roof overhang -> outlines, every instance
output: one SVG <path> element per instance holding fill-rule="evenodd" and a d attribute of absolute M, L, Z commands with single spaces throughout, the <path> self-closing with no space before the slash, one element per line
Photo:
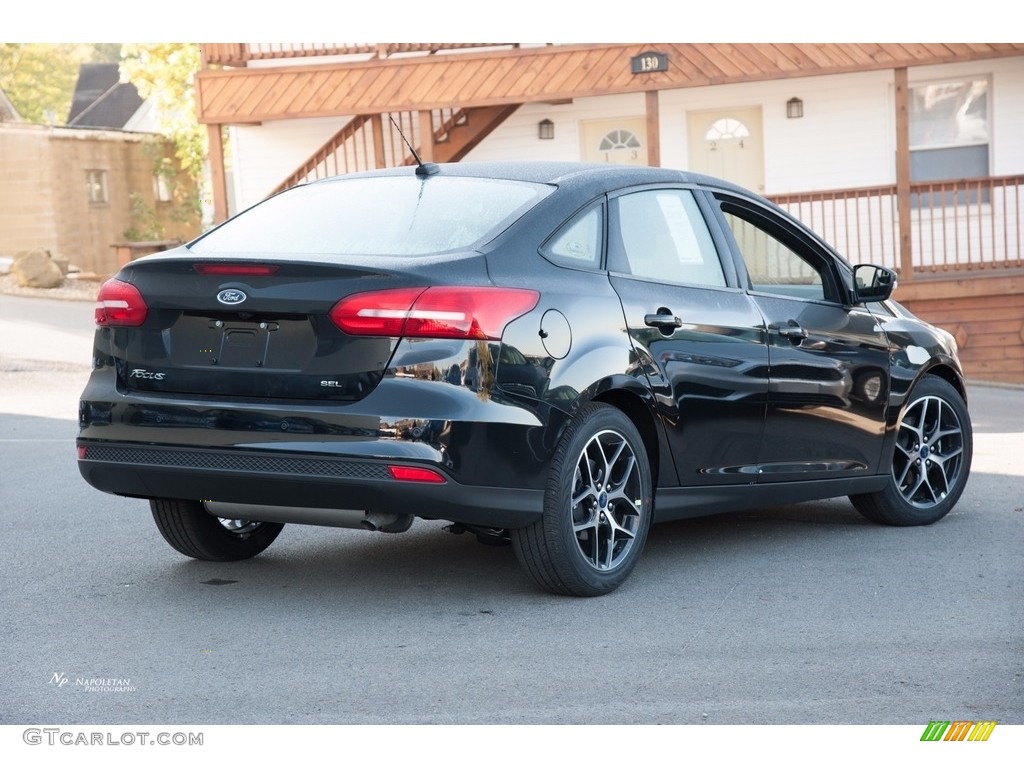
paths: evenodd
<path fill-rule="evenodd" d="M 317 117 L 559 101 L 583 97 L 871 71 L 1024 55 L 1024 43 L 780 43 L 731 44 L 723 43 L 640 43 L 604 45 L 561 45 L 486 52 L 385 59 L 348 63 L 294 65 L 293 57 L 287 66 L 255 66 L 233 69 L 206 69 L 197 74 L 197 110 L 199 122 L 209 124 L 237 124 L 306 117 Z M 634 73 L 633 58 L 650 51 L 663 54 L 668 66 L 662 71 Z"/>

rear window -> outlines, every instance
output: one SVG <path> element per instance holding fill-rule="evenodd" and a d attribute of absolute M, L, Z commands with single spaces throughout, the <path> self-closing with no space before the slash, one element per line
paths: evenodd
<path fill-rule="evenodd" d="M 553 190 L 552 186 L 514 181 L 436 175 L 425 179 L 410 177 L 369 177 L 344 179 L 296 187 L 254 206 L 190 244 L 191 251 L 202 254 L 326 254 L 415 256 L 477 247 L 494 238 Z"/>

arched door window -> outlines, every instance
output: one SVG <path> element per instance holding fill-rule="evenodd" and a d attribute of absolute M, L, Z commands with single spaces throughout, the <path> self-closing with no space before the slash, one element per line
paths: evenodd
<path fill-rule="evenodd" d="M 623 129 L 616 129 L 606 134 L 602 139 L 599 146 L 599 151 L 607 151 L 621 149 L 639 149 L 641 145 L 640 141 L 633 132 Z"/>
<path fill-rule="evenodd" d="M 744 147 L 744 140 L 750 138 L 750 132 L 744 123 L 733 118 L 721 118 L 714 121 L 707 130 L 704 137 L 708 143 L 710 151 L 717 151 L 719 141 L 738 140 L 740 149 Z"/>
<path fill-rule="evenodd" d="M 643 165 L 647 164 L 647 153 L 645 133 L 645 118 L 626 117 L 596 121 L 585 121 L 581 124 L 582 130 L 582 159 L 587 162 L 600 162 L 616 164 Z"/>

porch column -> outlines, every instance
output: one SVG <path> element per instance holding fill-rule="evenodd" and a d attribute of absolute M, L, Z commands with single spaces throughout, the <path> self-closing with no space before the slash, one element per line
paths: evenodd
<path fill-rule="evenodd" d="M 419 113 L 420 125 L 420 148 L 419 155 L 423 163 L 434 162 L 434 139 L 432 115 L 430 110 L 421 110 Z"/>
<path fill-rule="evenodd" d="M 646 128 L 648 151 L 648 166 L 660 167 L 661 163 L 660 156 L 660 128 L 659 105 L 659 91 L 646 91 L 645 96 Z"/>
<path fill-rule="evenodd" d="M 383 118 L 383 114 L 374 114 L 371 118 L 371 122 L 374 150 L 374 169 L 381 169 L 386 167 L 386 159 L 384 143 Z"/>
<path fill-rule="evenodd" d="M 899 257 L 901 282 L 910 282 L 913 278 L 913 259 L 911 234 L 910 183 L 909 95 L 908 76 L 907 68 L 894 69 L 895 79 L 896 154 L 896 174 L 897 206 L 900 250 Z"/>
<path fill-rule="evenodd" d="M 212 187 L 211 191 L 213 199 L 213 224 L 219 224 L 228 218 L 228 209 L 222 128 L 222 124 L 207 124 L 208 140 L 208 156 L 210 168 Z"/>

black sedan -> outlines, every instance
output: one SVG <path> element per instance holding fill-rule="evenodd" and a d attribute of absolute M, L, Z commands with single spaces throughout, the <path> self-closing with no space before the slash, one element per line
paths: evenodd
<path fill-rule="evenodd" d="M 963 376 L 952 336 L 917 319 L 890 298 L 897 277 L 883 266 L 852 266 L 807 228 L 768 201 L 722 180 L 666 169 L 598 165 L 464 163 L 369 172 L 308 183 L 271 197 L 178 249 L 133 261 L 102 286 L 98 296 L 93 371 L 81 398 L 77 464 L 87 483 L 105 492 L 149 500 L 158 529 L 173 548 L 192 558 L 233 561 L 260 554 L 289 522 L 402 533 L 418 518 L 452 521 L 451 530 L 511 544 L 526 572 L 546 591 L 581 596 L 605 594 L 622 584 L 637 563 L 651 523 L 767 505 L 845 496 L 871 521 L 893 525 L 933 524 L 954 507 L 968 479 L 973 444 Z"/>

